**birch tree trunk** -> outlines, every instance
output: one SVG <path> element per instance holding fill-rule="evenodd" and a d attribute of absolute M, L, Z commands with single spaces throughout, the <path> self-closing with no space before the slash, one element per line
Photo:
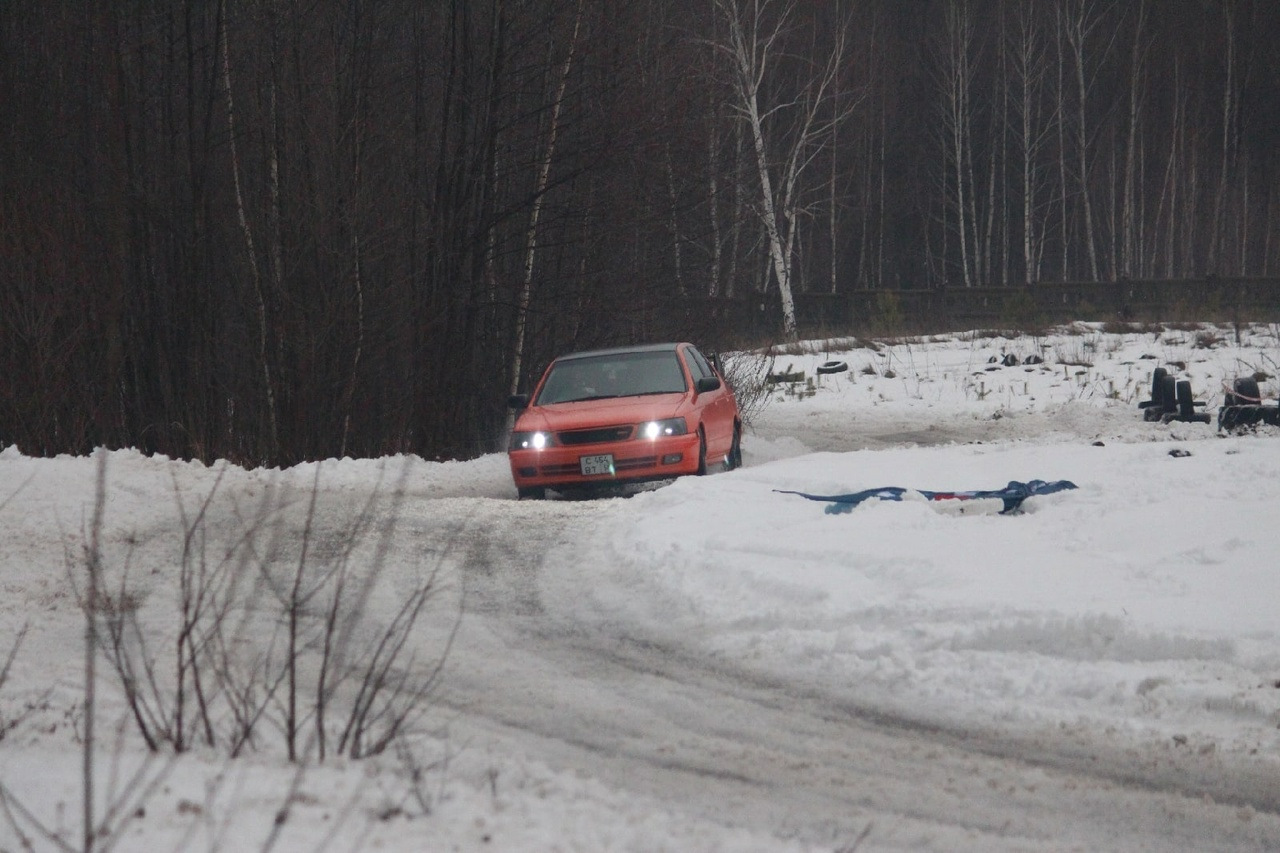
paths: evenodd
<path fill-rule="evenodd" d="M 780 217 L 771 174 L 769 156 L 765 140 L 760 101 L 760 90 L 770 59 L 770 48 L 781 33 L 781 21 L 776 31 L 762 36 L 758 28 L 762 25 L 762 4 L 767 7 L 770 0 L 746 0 L 748 20 L 744 22 L 735 0 L 717 0 L 717 6 L 725 15 L 729 26 L 727 50 L 734 64 L 734 77 L 737 106 L 744 117 L 751 139 L 755 170 L 760 189 L 759 200 L 760 213 L 766 233 L 774 278 L 779 289 L 783 323 L 783 334 L 790 339 L 796 337 L 796 322 L 794 300 L 791 288 L 791 259 L 784 249 Z"/>
<path fill-rule="evenodd" d="M 569 76 L 576 52 L 585 0 L 578 1 L 571 38 L 564 60 L 560 68 L 536 180 L 535 192 L 531 207 L 525 238 L 523 274 L 518 300 L 511 360 L 509 393 L 513 395 L 518 391 L 521 377 L 528 311 L 531 298 L 538 242 L 538 225 L 554 157 L 562 106 Z M 507 426 L 509 432 L 514 419 L 512 413 Z"/>
<path fill-rule="evenodd" d="M 945 27 L 946 41 L 942 83 L 944 98 L 944 122 L 947 132 L 948 149 L 946 155 L 954 188 L 954 203 L 944 197 L 944 207 L 954 206 L 963 284 L 967 288 L 974 287 L 978 262 L 976 207 L 973 197 L 975 191 L 972 172 L 970 98 L 972 71 L 970 56 L 973 38 L 973 25 L 966 0 L 949 0 L 945 10 Z"/>
<path fill-rule="evenodd" d="M 790 340 L 798 335 L 793 287 L 794 253 L 801 209 L 802 177 L 815 156 L 848 113 L 836 108 L 830 121 L 822 119 L 844 59 L 844 22 L 837 27 L 826 63 L 814 76 L 798 82 L 791 100 L 765 103 L 763 90 L 773 64 L 784 52 L 783 38 L 795 6 L 791 1 L 783 5 L 771 22 L 773 0 L 714 0 L 715 7 L 727 27 L 726 36 L 714 46 L 730 61 L 735 109 L 750 133 L 754 172 L 759 185 L 758 209 L 765 232 L 773 280 L 778 285 L 782 316 L 782 333 Z M 791 128 L 780 127 L 783 113 L 792 116 Z"/>
<path fill-rule="evenodd" d="M 1221 145 L 1218 181 L 1214 197 L 1214 204 L 1206 271 L 1217 274 L 1226 270 L 1219 270 L 1220 261 L 1224 254 L 1223 249 L 1228 186 L 1233 165 L 1235 145 L 1234 136 L 1235 117 L 1237 112 L 1234 74 L 1235 70 L 1236 32 L 1233 2 L 1222 3 L 1225 31 L 1224 79 L 1221 112 Z"/>
<path fill-rule="evenodd" d="M 1071 0 L 1064 16 L 1064 33 L 1071 53 L 1075 90 L 1075 111 L 1074 136 L 1079 199 L 1082 208 L 1084 237 L 1090 280 L 1099 281 L 1099 265 L 1094 226 L 1094 215 L 1090 182 L 1088 115 L 1087 111 L 1089 87 L 1086 82 L 1087 43 L 1092 30 L 1099 20 L 1093 13 L 1093 0 Z"/>
<path fill-rule="evenodd" d="M 998 146 L 993 146 L 989 192 L 988 226 L 987 243 L 991 245 L 997 232 L 995 225 L 995 214 L 998 206 L 1000 213 L 997 245 L 999 250 L 1000 282 L 1001 287 L 1009 287 L 1010 190 L 1008 173 L 1010 97 L 1008 57 L 1002 50 L 999 54 L 1000 86 L 1000 110 L 998 119 L 993 119 L 991 126 L 999 141 Z M 1002 45 L 1007 37 L 1007 23 L 1003 5 L 999 12 L 999 41 Z M 988 249 L 989 281 L 995 281 L 990 272 L 995 262 L 994 250 Z M 999 189 L 997 193 L 997 162 Z"/>
<path fill-rule="evenodd" d="M 256 299 L 258 326 L 258 353 L 263 381 L 269 428 L 266 458 L 274 460 L 279 448 L 279 434 L 276 398 L 269 357 L 267 309 L 262 278 L 252 228 L 248 218 L 241 182 L 230 61 L 230 28 L 227 21 L 225 0 L 219 2 L 219 16 L 222 29 L 221 50 L 221 72 L 226 101 L 228 136 L 237 218 L 244 241 L 251 282 Z"/>
<path fill-rule="evenodd" d="M 1142 102 L 1143 70 L 1147 44 L 1145 40 L 1146 12 L 1146 0 L 1139 0 L 1134 27 L 1134 36 L 1130 60 L 1129 90 L 1123 194 L 1120 229 L 1121 233 L 1121 249 L 1120 272 L 1124 278 L 1133 278 L 1135 259 L 1140 257 L 1138 229 L 1138 221 L 1135 210 L 1137 178 L 1136 174 L 1138 129 Z"/>
<path fill-rule="evenodd" d="M 1043 144 L 1048 129 L 1041 124 L 1045 67 L 1047 52 L 1042 33 L 1034 17 L 1034 6 L 1023 6 L 1018 9 L 1011 48 L 1013 72 L 1015 76 L 1018 97 L 1015 103 L 1019 125 L 1022 209 L 1021 242 L 1024 282 L 1030 284 L 1039 281 L 1044 235 L 1048 224 L 1040 222 L 1041 177 Z"/>
<path fill-rule="evenodd" d="M 1057 133 L 1057 149 L 1060 244 L 1060 276 L 1063 281 L 1068 280 L 1070 273 L 1070 217 L 1069 213 L 1066 127 L 1067 113 L 1065 80 L 1066 50 L 1064 44 L 1065 14 L 1060 7 L 1057 11 L 1055 34 L 1056 58 L 1055 114 Z"/>
<path fill-rule="evenodd" d="M 1169 149 L 1156 216 L 1156 221 L 1149 267 L 1153 273 L 1160 269 L 1165 278 L 1173 278 L 1176 266 L 1175 245 L 1179 195 L 1178 185 L 1184 104 L 1181 82 L 1181 64 L 1175 58 L 1173 80 L 1173 112 L 1168 133 Z"/>

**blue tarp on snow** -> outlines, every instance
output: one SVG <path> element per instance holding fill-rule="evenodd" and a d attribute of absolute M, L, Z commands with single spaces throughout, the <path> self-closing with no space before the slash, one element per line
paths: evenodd
<path fill-rule="evenodd" d="M 1041 480 L 1032 480 L 1027 482 L 1011 481 L 1003 488 L 994 490 L 938 491 L 915 490 L 899 487 L 885 487 L 869 489 L 844 495 L 814 495 L 796 491 L 774 490 L 780 493 L 797 495 L 810 500 L 831 503 L 824 511 L 829 514 L 850 513 L 857 505 L 871 499 L 902 501 L 908 493 L 919 494 L 929 501 L 996 499 L 1002 501 L 1003 507 L 999 514 L 1016 514 L 1020 512 L 1022 503 L 1029 497 L 1054 493 L 1078 488 L 1075 484 L 1066 480 L 1048 482 Z"/>

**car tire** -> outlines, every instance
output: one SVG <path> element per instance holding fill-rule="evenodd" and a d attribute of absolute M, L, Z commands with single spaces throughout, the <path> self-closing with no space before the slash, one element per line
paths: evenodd
<path fill-rule="evenodd" d="M 1167 375 L 1167 370 L 1163 367 L 1156 367 L 1153 373 L 1151 391 L 1151 399 L 1158 403 L 1161 399 L 1163 378 Z"/>
<path fill-rule="evenodd" d="M 741 425 L 735 422 L 733 429 L 733 438 L 730 450 L 726 455 L 724 462 L 724 466 L 725 470 L 734 470 L 742 466 L 741 447 Z"/>
<path fill-rule="evenodd" d="M 698 431 L 699 443 L 699 448 L 698 463 L 696 473 L 699 477 L 707 474 L 707 466 L 706 459 L 707 451 L 705 433 L 701 426 Z"/>
<path fill-rule="evenodd" d="M 1171 413 L 1175 411 L 1177 403 L 1176 394 L 1176 386 L 1177 382 L 1176 377 L 1167 374 L 1161 378 L 1159 401 L 1159 406 L 1163 413 Z"/>
<path fill-rule="evenodd" d="M 541 500 L 545 498 L 545 487 L 518 487 L 518 495 L 519 499 L 524 499 Z"/>
<path fill-rule="evenodd" d="M 1261 396 L 1260 387 L 1258 381 L 1252 377 L 1238 377 L 1234 383 L 1234 390 L 1236 395 L 1240 398 L 1239 403 L 1257 405 L 1261 404 Z"/>
<path fill-rule="evenodd" d="M 849 367 L 846 361 L 827 361 L 816 368 L 815 372 L 820 375 L 834 374 L 848 371 Z"/>
<path fill-rule="evenodd" d="M 1184 380 L 1176 382 L 1176 393 L 1177 410 L 1180 417 L 1187 418 L 1192 418 L 1195 414 L 1191 381 Z"/>

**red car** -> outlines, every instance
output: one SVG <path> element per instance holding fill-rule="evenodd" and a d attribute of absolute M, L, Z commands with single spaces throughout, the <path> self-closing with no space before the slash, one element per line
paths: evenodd
<path fill-rule="evenodd" d="M 509 404 L 520 411 L 508 446 L 511 471 L 520 498 L 543 498 L 546 490 L 667 479 L 686 474 L 704 474 L 713 462 L 730 469 L 741 465 L 741 418 L 734 394 L 717 368 L 690 343 L 667 343 L 566 354 L 552 361 L 532 394 L 512 396 Z"/>

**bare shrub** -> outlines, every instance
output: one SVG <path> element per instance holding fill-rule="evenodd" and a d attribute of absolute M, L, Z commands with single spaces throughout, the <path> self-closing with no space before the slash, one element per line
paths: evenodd
<path fill-rule="evenodd" d="M 1095 364 L 1097 347 L 1095 340 L 1076 337 L 1073 344 L 1060 344 L 1054 347 L 1054 359 L 1058 364 L 1070 366 L 1091 367 Z"/>
<path fill-rule="evenodd" d="M 36 699 L 27 701 L 17 712 L 0 710 L 0 743 L 11 732 L 38 710 L 44 706 L 49 694 L 49 690 Z M 0 692 L 4 689 L 9 680 L 13 665 L 28 631 L 29 623 L 24 623 L 18 632 L 0 670 Z M 4 510 L 17 496 L 34 477 L 34 472 L 16 489 L 0 502 L 0 510 Z"/>
<path fill-rule="evenodd" d="M 970 340 L 975 341 L 979 340 L 1004 339 L 1008 339 L 1012 340 L 1021 336 L 1021 332 L 1015 329 L 1007 329 L 986 328 L 976 330 L 966 337 Z"/>
<path fill-rule="evenodd" d="M 1211 349 L 1221 345 L 1225 342 L 1224 338 L 1215 331 L 1211 329 L 1196 331 L 1193 346 L 1199 349 Z"/>
<path fill-rule="evenodd" d="M 734 392 L 743 421 L 750 426 L 754 417 L 763 411 L 770 399 L 770 384 L 768 379 L 774 368 L 776 356 L 771 348 L 722 354 L 721 358 L 725 377 Z"/>
<path fill-rule="evenodd" d="M 25 701 L 15 712 L 0 708 L 0 744 L 14 730 L 38 710 L 45 708 L 50 691 L 46 691 L 35 699 Z M 25 622 L 17 635 L 0 669 L 0 691 L 3 691 L 10 677 L 11 669 L 27 633 L 29 626 Z"/>
<path fill-rule="evenodd" d="M 428 693 L 437 681 L 456 622 L 438 653 L 424 660 L 414 639 L 438 587 L 435 570 L 422 573 L 407 591 L 396 590 L 394 607 L 378 609 L 373 600 L 383 580 L 404 495 L 404 478 L 387 494 L 379 485 L 364 503 L 335 525 L 320 523 L 320 465 L 302 506 L 289 489 L 272 486 L 252 506 L 242 507 L 220 493 L 226 468 L 192 510 L 188 510 L 175 481 L 180 543 L 176 568 L 176 599 L 170 604 L 137 590 L 129 576 L 132 554 L 99 576 L 95 622 L 100 626 L 99 646 L 122 691 L 136 729 L 149 749 L 182 752 L 199 743 L 233 757 L 277 739 L 291 762 L 337 754 L 360 758 L 386 751 L 425 710 Z"/>

